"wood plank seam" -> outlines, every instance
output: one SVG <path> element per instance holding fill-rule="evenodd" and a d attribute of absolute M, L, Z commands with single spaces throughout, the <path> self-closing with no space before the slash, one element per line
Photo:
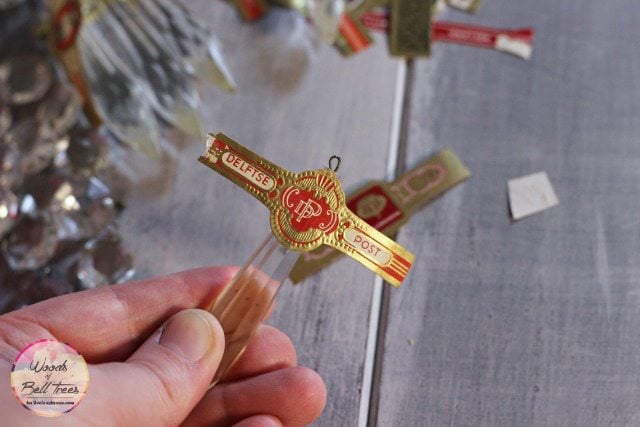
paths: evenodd
<path fill-rule="evenodd" d="M 388 289 L 382 279 L 376 277 L 373 291 L 363 373 L 358 421 L 358 426 L 376 425 L 377 408 L 381 362 L 383 358 L 384 338 L 389 301 Z M 395 92 L 388 158 L 385 179 L 391 181 L 400 175 L 405 166 L 406 140 L 407 136 L 408 120 L 407 108 L 409 107 L 408 96 L 413 78 L 413 66 L 412 61 L 400 61 L 398 68 Z"/>
<path fill-rule="evenodd" d="M 378 426 L 378 410 L 381 393 L 381 381 L 384 358 L 384 353 L 388 320 L 388 316 L 390 303 L 391 289 L 385 285 L 382 290 L 382 298 L 380 309 L 378 332 L 376 343 L 376 350 L 375 354 L 372 387 L 369 414 L 367 426 Z M 390 179 L 395 179 L 401 175 L 406 170 L 406 156 L 408 145 L 408 141 L 410 113 L 410 109 L 412 98 L 412 90 L 414 86 L 415 71 L 414 60 L 408 60 L 406 67 L 406 80 L 402 100 L 402 105 L 399 137 L 395 173 Z"/>

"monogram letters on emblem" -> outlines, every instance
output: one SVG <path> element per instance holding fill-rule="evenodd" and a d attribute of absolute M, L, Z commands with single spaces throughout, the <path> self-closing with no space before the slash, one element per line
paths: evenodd
<path fill-rule="evenodd" d="M 337 216 L 323 198 L 315 196 L 313 192 L 294 187 L 289 187 L 282 193 L 282 204 L 291 213 L 291 224 L 295 231 L 304 232 L 314 228 L 327 232 L 333 231 L 337 225 Z"/>
<path fill-rule="evenodd" d="M 303 219 L 319 216 L 322 212 L 321 205 L 318 203 L 310 199 L 306 200 L 307 201 L 300 200 L 294 212 L 297 216 L 295 221 L 299 222 Z"/>

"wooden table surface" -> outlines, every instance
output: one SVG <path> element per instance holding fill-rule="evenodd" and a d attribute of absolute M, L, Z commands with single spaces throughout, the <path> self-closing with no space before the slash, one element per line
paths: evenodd
<path fill-rule="evenodd" d="M 230 6 L 214 0 L 188 2 L 219 36 L 240 88 L 236 94 L 226 94 L 212 87 L 202 90 L 207 130 L 222 131 L 277 163 L 297 171 L 325 166 L 333 153 L 342 156 L 340 174 L 348 192 L 372 179 L 390 178 L 442 148 L 453 148 L 472 171 L 472 178 L 416 214 L 399 234 L 398 240 L 417 255 L 415 267 L 401 289 L 391 289 L 361 265 L 346 258 L 297 287 L 286 286 L 279 295 L 277 309 L 270 322 L 287 333 L 298 348 L 300 362 L 317 370 L 328 384 L 328 404 L 318 426 L 382 425 L 477 426 L 640 425 L 640 54 L 640 4 L 631 0 L 541 0 L 537 1 L 485 0 L 475 16 L 449 11 L 440 18 L 498 27 L 532 26 L 536 30 L 533 58 L 529 63 L 499 52 L 444 44 L 434 45 L 431 59 L 406 62 L 390 58 L 382 36 L 373 48 L 347 61 L 329 47 L 310 43 L 304 23 L 291 13 L 279 12 L 256 24 L 241 24 Z M 206 265 L 243 263 L 268 232 L 268 211 L 236 187 L 195 161 L 203 146 L 192 142 L 176 145 L 174 159 L 155 172 L 162 180 L 151 179 L 134 189 L 120 224 L 135 257 L 140 278 Z M 560 206 L 513 224 L 509 219 L 506 180 L 546 169 L 560 200 Z"/>

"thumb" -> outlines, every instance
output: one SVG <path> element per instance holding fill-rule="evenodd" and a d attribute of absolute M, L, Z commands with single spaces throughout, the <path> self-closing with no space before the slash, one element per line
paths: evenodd
<path fill-rule="evenodd" d="M 75 414 L 85 419 L 83 412 L 95 420 L 97 411 L 114 424 L 121 425 L 176 425 L 182 422 L 204 395 L 218 367 L 224 350 L 224 334 L 220 325 L 213 315 L 203 310 L 187 309 L 174 315 L 155 333 L 124 363 L 111 363 L 91 366 L 91 380 L 85 402 L 79 405 Z"/>

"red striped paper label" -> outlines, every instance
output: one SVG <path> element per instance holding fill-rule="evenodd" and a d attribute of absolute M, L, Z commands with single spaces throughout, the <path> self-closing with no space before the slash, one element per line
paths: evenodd
<path fill-rule="evenodd" d="M 437 21 L 432 23 L 432 41 L 455 43 L 478 47 L 495 49 L 516 55 L 525 59 L 529 59 L 531 54 L 534 30 L 530 28 L 514 29 L 500 29 L 443 21 Z M 389 32 L 389 13 L 384 9 L 376 9 L 362 15 L 360 19 L 367 28 L 374 31 Z"/>
<path fill-rule="evenodd" d="M 390 27 L 389 20 L 390 22 L 390 15 L 388 11 L 383 8 L 378 8 L 361 15 L 360 18 L 365 27 L 374 31 L 384 32 L 388 32 Z"/>
<path fill-rule="evenodd" d="M 242 12 L 244 18 L 249 21 L 253 21 L 261 18 L 265 15 L 266 11 L 265 9 L 259 0 L 239 0 L 237 4 L 241 8 Z"/>
<path fill-rule="evenodd" d="M 482 47 L 494 48 L 500 36 L 505 36 L 525 43 L 531 45 L 534 33 L 533 29 L 527 28 L 511 30 L 490 28 L 450 22 L 441 21 L 433 23 L 433 41 L 439 41 L 459 43 Z"/>
<path fill-rule="evenodd" d="M 345 13 L 341 21 L 339 29 L 340 32 L 353 52 L 356 53 L 365 49 L 370 45 L 370 42 L 366 35 L 360 30 L 349 14 Z"/>

